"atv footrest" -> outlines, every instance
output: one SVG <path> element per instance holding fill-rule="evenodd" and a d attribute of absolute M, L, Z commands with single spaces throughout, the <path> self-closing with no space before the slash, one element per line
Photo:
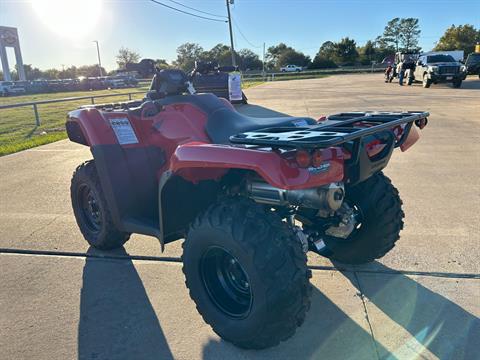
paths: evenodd
<path fill-rule="evenodd" d="M 231 143 L 251 145 L 266 146 L 277 148 L 303 148 L 307 149 L 320 148 L 325 148 L 339 145 L 356 140 L 359 141 L 365 136 L 371 135 L 379 132 L 392 129 L 400 125 L 407 124 L 404 128 L 402 136 L 397 142 L 395 146 L 401 145 L 408 135 L 411 127 L 414 122 L 418 122 L 425 119 L 429 116 L 429 112 L 353 112 L 351 113 L 342 113 L 330 115 L 325 122 L 315 125 L 294 128 L 290 127 L 276 127 L 263 129 L 255 131 L 237 134 L 230 137 Z"/>

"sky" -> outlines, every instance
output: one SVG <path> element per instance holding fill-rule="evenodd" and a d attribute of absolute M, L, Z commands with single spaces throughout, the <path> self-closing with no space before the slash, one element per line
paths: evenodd
<path fill-rule="evenodd" d="M 18 29 L 24 63 L 43 69 L 94 64 L 98 61 L 94 40 L 99 40 L 102 63 L 108 70 L 116 69 L 115 56 L 122 45 L 137 52 L 144 58 L 163 58 L 170 62 L 176 58 L 176 48 L 184 42 L 195 42 L 208 49 L 219 43 L 229 44 L 228 24 L 197 18 L 180 13 L 146 0 L 0 0 L 0 26 L 12 26 Z M 450 25 L 471 24 L 480 29 L 480 0 L 409 0 L 393 1 L 369 0 L 235 0 L 231 8 L 234 22 L 235 49 L 248 48 L 262 56 L 264 42 L 267 47 L 283 42 L 313 57 L 323 42 L 328 40 L 337 41 L 346 36 L 355 39 L 359 46 L 381 34 L 387 22 L 394 17 L 414 17 L 419 19 L 421 29 L 420 44 L 424 51 L 431 50 L 435 43 Z M 213 14 L 226 15 L 225 0 L 174 0 L 179 3 Z M 192 11 L 169 0 L 157 0 L 171 6 Z M 13 52 L 8 51 L 11 67 L 13 67 Z M 196 13 L 208 17 L 212 16 Z"/>

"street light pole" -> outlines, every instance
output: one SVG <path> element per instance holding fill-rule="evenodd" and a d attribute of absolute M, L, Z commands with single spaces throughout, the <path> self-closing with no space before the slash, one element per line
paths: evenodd
<path fill-rule="evenodd" d="M 102 77 L 103 76 L 102 71 L 101 61 L 100 57 L 99 44 L 98 40 L 95 40 L 92 42 L 96 43 L 97 52 L 98 60 L 98 64 L 100 77 Z"/>
<path fill-rule="evenodd" d="M 230 9 L 230 1 L 233 3 L 233 0 L 227 0 L 226 1 L 227 10 L 228 16 L 229 29 L 230 37 L 231 49 L 232 65 L 235 66 L 236 66 L 236 59 L 235 54 L 233 37 L 232 24 Z"/>
<path fill-rule="evenodd" d="M 262 66 L 262 76 L 264 80 L 265 78 L 265 41 L 263 44 L 263 49 Z"/>

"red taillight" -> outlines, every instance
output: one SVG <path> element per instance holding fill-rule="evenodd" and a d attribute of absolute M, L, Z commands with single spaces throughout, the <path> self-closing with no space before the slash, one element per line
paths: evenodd
<path fill-rule="evenodd" d="M 304 150 L 298 150 L 295 155 L 295 158 L 297 163 L 299 167 L 306 168 L 310 166 L 312 160 L 309 152 Z"/>
<path fill-rule="evenodd" d="M 318 167 L 322 165 L 323 161 L 322 153 L 321 150 L 315 150 L 312 155 L 312 163 L 314 167 Z"/>

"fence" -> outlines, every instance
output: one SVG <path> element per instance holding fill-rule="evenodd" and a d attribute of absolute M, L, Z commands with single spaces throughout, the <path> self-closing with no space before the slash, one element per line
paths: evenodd
<path fill-rule="evenodd" d="M 383 72 L 386 66 L 382 64 L 376 64 L 376 65 L 357 67 L 343 67 L 331 69 L 313 70 L 306 70 L 299 72 L 266 72 L 262 74 L 261 72 L 252 72 L 242 73 L 242 81 L 276 81 L 294 79 L 305 79 L 319 77 L 323 75 L 346 74 L 350 74 L 372 72 Z"/>
<path fill-rule="evenodd" d="M 88 96 L 75 97 L 61 98 L 62 99 L 45 100 L 30 102 L 18 103 L 14 104 L 0 105 L 0 110 L 32 106 L 33 111 L 35 119 L 35 126 L 41 126 L 40 114 L 39 116 L 38 106 L 41 105 L 56 103 L 68 102 L 86 100 L 90 100 L 91 104 L 95 104 L 95 99 L 102 98 L 115 97 L 126 96 L 130 100 L 132 100 L 132 95 L 145 94 L 145 91 L 137 91 L 137 92 L 109 94 Z"/>

